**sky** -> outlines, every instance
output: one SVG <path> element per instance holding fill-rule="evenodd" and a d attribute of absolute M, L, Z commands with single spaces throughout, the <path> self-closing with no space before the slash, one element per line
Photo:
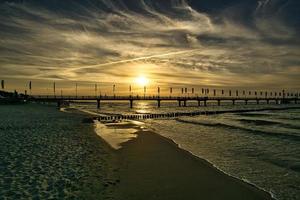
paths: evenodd
<path fill-rule="evenodd" d="M 137 93 L 143 91 L 142 77 L 146 80 L 147 92 L 154 93 L 160 86 L 162 92 L 167 92 L 170 86 L 179 92 L 181 87 L 194 88 L 198 91 L 202 87 L 217 88 L 275 89 L 287 89 L 300 90 L 300 2 L 296 0 L 167 0 L 50 0 L 13 0 L 0 2 L 0 79 L 5 81 L 6 89 L 23 91 L 28 88 L 28 83 L 32 80 L 32 93 L 37 94 L 46 94 L 51 93 L 54 81 L 58 90 L 70 95 L 74 93 L 76 83 L 81 94 L 94 94 L 94 85 L 97 84 L 97 92 L 111 94 L 113 84 L 120 95 L 127 93 L 131 84 L 132 90 Z"/>

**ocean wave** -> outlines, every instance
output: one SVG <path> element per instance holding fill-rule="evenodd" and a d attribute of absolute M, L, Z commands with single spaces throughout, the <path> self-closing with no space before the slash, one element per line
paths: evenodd
<path fill-rule="evenodd" d="M 279 167 L 285 168 L 296 172 L 300 172 L 300 163 L 295 163 L 295 161 L 280 159 L 278 158 L 272 159 L 268 157 L 269 158 L 263 158 L 263 160 Z"/>
<path fill-rule="evenodd" d="M 299 126 L 295 124 L 288 124 L 284 122 L 274 121 L 258 119 L 237 119 L 238 121 L 243 123 L 246 124 L 252 124 L 256 126 L 266 126 L 275 125 L 290 129 L 300 129 L 300 126 Z"/>
<path fill-rule="evenodd" d="M 259 130 L 246 127 L 239 126 L 234 124 L 228 124 L 219 122 L 209 121 L 197 121 L 181 119 L 176 119 L 176 121 L 183 123 L 187 123 L 189 124 L 205 126 L 221 128 L 232 129 L 243 131 L 249 133 L 256 135 L 260 135 L 270 137 L 275 137 L 279 138 L 292 140 L 296 141 L 300 141 L 300 136 L 295 133 L 284 133 L 267 131 Z"/>
<path fill-rule="evenodd" d="M 266 113 L 238 113 L 235 115 L 250 117 L 261 117 L 270 116 L 270 114 Z"/>

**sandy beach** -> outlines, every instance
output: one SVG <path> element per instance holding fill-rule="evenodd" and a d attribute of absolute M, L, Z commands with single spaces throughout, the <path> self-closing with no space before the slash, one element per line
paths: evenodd
<path fill-rule="evenodd" d="M 3 117 L 0 129 L 1 137 L 1 160 L 0 185 L 1 197 L 19 199 L 32 197 L 42 199 L 52 198 L 57 199 L 113 199 L 117 200 L 158 199 L 170 200 L 183 199 L 242 199 L 249 200 L 272 199 L 270 195 L 244 182 L 229 176 L 216 169 L 209 163 L 180 148 L 172 141 L 146 129 L 136 123 L 129 122 L 125 123 L 113 123 L 104 125 L 109 129 L 125 131 L 134 129 L 134 136 L 120 144 L 120 148 L 115 149 L 95 133 L 95 125 L 86 119 L 88 115 L 78 112 L 65 113 L 57 111 L 53 106 L 31 105 L 11 106 L 1 107 L 1 111 L 7 114 L 5 120 Z M 26 117 L 31 114 L 30 120 Z"/>
<path fill-rule="evenodd" d="M 272 199 L 269 194 L 256 188 L 251 185 L 229 176 L 219 171 L 206 161 L 194 156 L 188 152 L 181 149 L 174 143 L 170 140 L 149 131 L 137 131 L 138 137 L 123 144 L 123 148 L 119 149 L 117 153 L 121 162 L 120 169 L 120 178 L 121 182 L 115 188 L 116 199 L 130 199 L 134 200 L 141 199 L 168 199 L 172 200 L 179 199 L 230 199 L 232 200 L 237 199 L 253 200 Z"/>
<path fill-rule="evenodd" d="M 112 194 L 113 186 L 117 182 L 115 158 L 112 148 L 95 134 L 93 124 L 81 123 L 86 115 L 61 112 L 54 106 L 31 104 L 25 104 L 23 105 L 10 105 L 0 106 L 0 199 L 113 199 Z"/>

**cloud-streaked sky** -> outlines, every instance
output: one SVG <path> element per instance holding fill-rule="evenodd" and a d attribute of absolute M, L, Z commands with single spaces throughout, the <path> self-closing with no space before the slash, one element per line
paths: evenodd
<path fill-rule="evenodd" d="M 77 82 L 85 87 L 92 86 L 96 82 L 103 86 L 103 90 L 115 83 L 126 89 L 139 76 L 144 76 L 150 79 L 150 86 L 173 87 L 208 87 L 288 88 L 300 88 L 300 4 L 298 0 L 231 0 L 227 1 L 215 0 L 112 0 L 50 0 L 20 0 L 18 1 L 1 1 L 0 6 L 0 79 L 5 79 L 8 87 L 23 90 L 29 80 L 32 80 L 35 91 L 41 91 L 55 80 L 62 89 L 68 90 Z"/>

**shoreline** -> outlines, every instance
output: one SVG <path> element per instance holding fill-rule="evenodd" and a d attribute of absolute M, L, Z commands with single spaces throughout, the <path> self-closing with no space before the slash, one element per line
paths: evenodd
<path fill-rule="evenodd" d="M 249 186 L 266 193 L 269 194 L 272 199 L 276 200 L 276 198 L 273 193 L 262 188 L 252 183 L 246 179 L 241 179 L 222 170 L 217 166 L 208 160 L 198 156 L 197 155 L 192 153 L 192 152 L 182 148 L 180 145 L 170 138 L 166 137 L 163 136 L 153 131 L 150 131 L 152 135 L 153 134 L 157 136 L 155 137 L 159 137 L 161 140 L 165 140 L 175 147 L 184 152 L 188 155 L 186 156 L 191 156 L 198 160 L 209 167 L 210 167 L 217 172 L 222 174 L 226 176 L 228 176 L 232 178 L 236 181 L 238 181 Z"/>
<path fill-rule="evenodd" d="M 111 128 L 122 129 L 126 130 L 127 129 L 135 129 L 136 131 L 135 133 L 137 136 L 129 139 L 126 141 L 120 144 L 121 148 L 117 149 L 110 145 L 108 141 L 101 137 L 101 133 L 99 135 L 95 129 L 95 133 L 103 140 L 107 142 L 116 153 L 119 157 L 121 152 L 132 146 L 136 146 L 136 141 L 141 140 L 142 135 L 146 132 L 156 138 L 157 143 L 166 143 L 165 145 L 172 146 L 173 150 L 176 154 L 183 155 L 186 159 L 190 159 L 197 160 L 201 165 L 205 166 L 215 173 L 223 177 L 228 177 L 224 179 L 229 179 L 229 182 L 235 183 L 241 187 L 247 188 L 248 192 L 259 196 L 258 200 L 259 199 L 276 199 L 272 193 L 263 189 L 248 181 L 239 178 L 227 173 L 220 169 L 212 163 L 205 159 L 193 154 L 193 153 L 180 147 L 181 146 L 171 139 L 163 136 L 153 131 L 148 131 L 150 130 L 145 131 L 140 127 L 133 125 L 132 120 L 128 120 L 127 124 L 111 123 L 105 123 L 94 121 L 94 124 L 100 123 Z M 127 166 L 128 159 L 125 159 L 129 156 L 123 154 L 119 159 L 121 166 Z M 87 113 L 80 109 L 80 113 L 84 112 L 84 115 L 91 117 L 91 113 L 95 120 L 95 115 L 91 112 Z M 120 195 L 123 199 L 122 193 L 115 192 L 117 196 Z M 121 184 L 124 181 L 121 176 L 120 180 Z M 116 184 L 116 188 L 119 188 L 120 183 Z M 120 167 L 120 171 L 122 171 L 122 167 Z M 249 199 L 257 199 L 256 197 Z M 139 198 L 148 199 L 143 197 Z M 233 199 L 239 199 L 237 198 L 230 198 Z M 215 199 L 221 199 L 219 197 Z M 180 183 L 177 184 L 180 185 Z"/>
<path fill-rule="evenodd" d="M 269 193 L 249 183 L 225 173 L 208 161 L 180 147 L 176 142 L 153 131 L 149 130 L 140 122 L 131 121 L 122 123 L 109 123 L 105 125 L 112 130 L 116 129 L 122 130 L 133 129 L 136 136 L 125 142 L 120 143 L 121 148 L 117 149 L 97 133 L 95 124 L 100 122 L 89 120 L 93 115 L 74 109 L 65 109 L 57 110 L 54 106 L 34 105 L 24 105 L 17 109 L 22 109 L 22 117 L 33 111 L 35 120 L 49 126 L 49 120 L 55 123 L 50 123 L 52 128 L 50 132 L 42 129 L 34 134 L 30 128 L 27 135 L 32 135 L 36 138 L 43 137 L 43 141 L 53 145 L 44 146 L 42 152 L 58 152 L 57 155 L 64 157 L 56 161 L 61 169 L 66 169 L 64 177 L 58 174 L 56 178 L 59 182 L 66 176 L 74 177 L 67 171 L 78 169 L 75 176 L 82 177 L 72 183 L 76 185 L 75 197 L 85 199 L 96 199 L 102 197 L 115 200 L 124 199 L 136 200 L 141 199 L 170 199 L 174 200 L 189 199 L 228 199 L 269 200 L 273 199 Z M 38 151 L 30 155 L 49 160 L 53 159 L 50 154 L 42 154 Z M 57 170 L 56 166 L 45 165 L 43 171 L 51 166 L 54 174 Z M 54 194 L 54 197 L 66 195 L 60 186 L 60 194 Z M 48 195 L 40 185 L 41 195 Z M 37 171 L 33 174 L 39 178 L 41 174 Z M 23 149 L 29 151 L 26 141 Z M 28 166 L 27 172 L 30 174 L 32 166 Z M 45 181 L 51 180 L 50 175 Z M 11 112 L 15 115 L 20 112 Z M 39 124 L 32 123 L 33 127 Z M 69 149 L 67 154 L 65 147 Z M 69 164 L 71 168 L 64 166 Z M 3 107 L 8 111 L 8 107 Z M 241 197 L 246 194 L 246 198 Z M 10 159 L 9 155 L 6 159 Z M 112 131 L 111 134 L 116 134 Z"/>
<path fill-rule="evenodd" d="M 130 125 L 131 120 L 128 121 L 129 124 L 107 123 L 96 122 L 97 123 L 109 125 L 111 128 L 115 128 L 128 129 L 133 128 L 137 131 L 133 134 L 137 134 L 137 137 L 129 139 L 128 141 L 121 143 L 121 148 L 116 150 L 112 145 L 111 147 L 117 154 L 130 146 L 135 145 L 135 141 L 140 139 L 140 134 L 147 132 L 157 138 L 158 143 L 162 143 L 167 142 L 167 144 L 173 146 L 175 152 L 176 152 L 192 159 L 198 160 L 201 164 L 206 166 L 216 173 L 230 178 L 230 181 L 235 182 L 239 185 L 244 187 L 248 189 L 255 194 L 259 194 L 264 197 L 260 199 L 276 199 L 272 193 L 263 189 L 248 181 L 239 178 L 227 173 L 220 169 L 212 163 L 205 159 L 193 154 L 193 153 L 180 147 L 181 146 L 171 139 L 163 136 L 153 131 L 145 131 L 140 127 L 136 126 L 132 127 L 133 124 Z M 92 115 L 95 120 L 95 116 L 92 112 L 87 113 L 82 110 L 78 111 L 74 112 L 78 114 L 80 113 L 87 117 L 91 117 Z M 124 166 L 124 160 L 126 160 L 126 155 L 125 158 L 120 159 Z M 100 139 L 105 141 L 106 140 L 100 136 L 102 135 L 96 134 L 101 137 Z M 115 185 L 118 189 L 119 183 Z M 120 181 L 123 182 L 122 178 Z M 108 145 L 110 144 L 106 141 Z M 142 198 L 145 199 L 145 197 Z M 75 110 L 71 111 L 72 112 Z"/>
<path fill-rule="evenodd" d="M 143 198 L 138 195 L 145 195 L 144 199 L 150 195 L 151 197 L 151 186 L 156 188 L 158 194 L 160 193 L 166 196 L 155 197 L 157 199 L 183 199 L 183 194 L 177 194 L 171 198 L 169 197 L 170 193 L 176 193 L 179 188 L 186 195 L 198 196 L 198 198 L 190 198 L 193 199 L 197 199 L 204 196 L 204 199 L 241 199 L 244 194 L 248 194 L 248 197 L 242 199 L 273 199 L 270 193 L 266 192 L 252 184 L 246 182 L 235 177 L 229 175 L 218 169 L 212 164 L 206 160 L 192 154 L 190 152 L 180 148 L 178 144 L 175 143 L 171 140 L 151 131 L 141 131 L 141 130 L 136 133 L 138 137 L 122 144 L 122 148 L 117 150 L 122 158 L 122 166 L 126 168 L 121 170 L 121 183 L 123 182 L 122 177 L 134 177 L 136 172 L 144 167 L 145 172 L 140 172 L 139 177 L 135 177 L 134 184 L 131 185 L 136 187 L 132 189 L 127 182 L 131 182 L 133 180 L 126 180 L 126 185 L 117 186 L 117 193 L 118 197 L 137 199 Z M 164 158 L 164 160 L 154 158 L 151 156 L 156 156 L 160 157 L 160 155 L 155 155 L 156 150 L 151 147 L 145 147 L 147 139 L 150 140 L 152 145 L 156 145 L 168 152 Z M 148 182 L 157 182 L 164 183 L 167 185 L 172 185 L 173 189 L 165 191 L 157 189 L 155 184 L 150 185 L 143 182 L 144 178 Z M 161 172 L 154 171 L 164 169 L 164 164 L 169 164 L 175 171 L 171 170 L 166 173 L 163 173 L 166 178 L 157 177 Z M 183 176 L 177 169 L 188 170 L 190 179 Z M 129 149 L 138 149 L 144 151 L 138 148 L 147 148 L 146 152 L 142 153 L 138 151 L 133 152 Z M 144 192 L 135 196 L 130 196 L 137 191 L 135 190 L 144 190 Z M 219 195 L 212 194 L 210 190 L 209 190 L 212 186 Z M 152 166 L 150 162 L 154 162 L 161 167 L 156 168 Z M 137 185 L 142 185 L 145 184 L 149 186 L 136 189 Z M 180 166 L 172 166 L 174 161 Z M 150 151 L 154 155 L 149 155 L 147 151 Z M 144 166 L 143 162 L 151 166 Z M 210 175 L 208 175 L 200 171 L 204 171 Z M 201 190 L 204 186 L 207 190 Z M 134 156 L 135 160 L 129 159 Z M 223 182 L 226 184 L 219 184 L 219 182 Z M 146 173 L 150 173 L 150 177 Z M 203 177 L 206 181 L 202 181 Z M 197 193 L 200 189 L 201 193 Z M 181 181 L 176 181 L 177 178 Z"/>
<path fill-rule="evenodd" d="M 122 176 L 129 177 L 133 176 L 137 169 L 132 169 L 135 167 L 130 167 L 130 163 L 141 162 L 125 158 L 134 156 L 129 151 L 142 143 L 146 146 L 145 140 L 149 139 L 161 148 L 166 148 L 169 153 L 165 158 L 165 161 L 158 160 L 154 157 L 161 155 L 149 155 L 151 162 L 155 162 L 159 165 L 168 163 L 168 156 L 172 157 L 176 160 L 179 159 L 182 170 L 190 170 L 192 175 L 189 177 L 192 178 L 197 177 L 195 183 L 202 186 L 196 187 L 191 183 L 177 171 L 178 169 L 175 170 L 176 173 L 163 173 L 167 178 L 164 180 L 166 184 L 170 184 L 175 188 L 181 188 L 184 184 L 186 189 L 182 192 L 189 193 L 195 192 L 192 196 L 198 195 L 199 198 L 205 196 L 205 199 L 222 199 L 222 194 L 228 196 L 224 199 L 242 199 L 241 193 L 248 193 L 249 197 L 245 199 L 274 199 L 270 193 L 261 189 L 254 185 L 225 173 L 217 168 L 211 163 L 204 159 L 194 155 L 190 152 L 179 147 L 180 146 L 170 139 L 151 131 L 146 131 L 140 130 L 136 132 L 137 137 L 127 142 L 123 143 L 121 149 L 117 150 L 122 158 L 122 166 L 125 166 L 125 171 L 121 169 L 121 182 L 122 180 Z M 129 189 L 126 183 L 125 185 L 117 186 L 117 195 L 125 198 L 134 197 L 128 191 Z M 216 196 L 215 195 L 202 190 L 201 193 L 196 193 L 207 184 L 211 184 L 209 186 L 219 188 L 214 192 L 218 192 L 222 193 Z M 145 178 L 149 182 L 156 182 L 156 179 L 161 179 L 154 174 L 154 176 L 150 177 L 142 172 L 139 174 L 146 177 L 134 181 L 136 182 L 141 181 Z M 139 151 L 135 151 L 134 155 L 137 159 L 142 159 L 142 162 L 150 162 L 141 158 L 148 155 L 139 155 Z M 147 193 L 153 189 L 145 187 L 141 189 L 146 190 L 143 199 L 147 199 L 149 193 Z M 165 191 L 157 191 L 165 194 L 167 196 L 155 197 L 158 199 L 170 199 Z M 149 169 L 149 166 L 144 166 L 147 173 L 158 173 L 153 169 Z M 208 177 L 200 172 L 201 170 L 205 171 L 210 174 Z M 221 180 L 227 183 L 221 186 L 217 183 Z M 155 150 L 151 149 L 153 147 L 142 147 L 144 148 L 148 148 L 147 151 L 154 151 L 155 154 Z M 200 180 L 204 177 L 208 180 L 206 183 Z M 182 180 L 178 182 L 171 181 L 178 178 Z M 142 196 L 136 196 L 132 199 L 137 199 L 142 198 Z M 168 192 L 176 193 L 176 189 Z M 137 165 L 141 167 L 144 164 L 138 163 Z M 183 194 L 177 194 L 174 196 L 179 196 Z M 172 164 L 172 159 L 168 164 Z M 173 197 L 171 199 L 181 199 Z M 232 186 L 224 186 L 227 184 Z M 213 178 L 218 177 L 217 180 Z M 137 183 L 137 185 L 144 183 Z M 190 187 L 193 188 L 191 191 Z M 227 189 L 231 192 L 226 191 Z"/>

